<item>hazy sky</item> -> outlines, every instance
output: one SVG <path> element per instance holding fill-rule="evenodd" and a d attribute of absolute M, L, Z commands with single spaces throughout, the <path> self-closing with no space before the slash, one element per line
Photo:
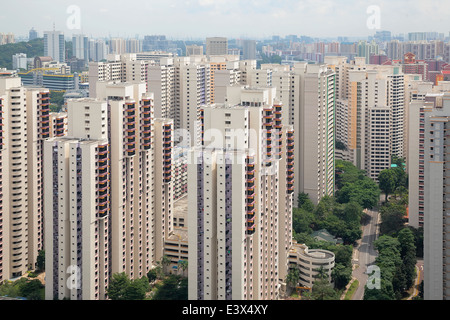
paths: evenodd
<path fill-rule="evenodd" d="M 77 33 L 83 33 L 89 36 L 100 37 L 116 36 L 129 37 L 157 34 L 163 34 L 170 38 L 203 38 L 207 36 L 216 36 L 258 38 L 292 34 L 316 37 L 327 37 L 346 36 L 353 37 L 373 35 L 377 29 L 368 29 L 367 20 L 373 21 L 375 11 L 366 12 L 372 5 L 379 9 L 380 30 L 391 30 L 394 34 L 421 31 L 438 31 L 448 35 L 450 30 L 450 0 L 296 0 L 168 0 L 162 1 L 146 0 L 0 0 L 0 32 L 12 32 L 18 36 L 26 36 L 33 26 L 42 37 L 42 31 L 53 29 L 53 24 L 67 36 Z"/>

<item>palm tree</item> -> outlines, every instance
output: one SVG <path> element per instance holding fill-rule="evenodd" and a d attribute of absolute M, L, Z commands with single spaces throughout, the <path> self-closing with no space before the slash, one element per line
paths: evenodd
<path fill-rule="evenodd" d="M 314 270 L 314 271 L 318 272 L 317 273 L 314 277 L 319 280 L 325 280 L 329 281 L 329 275 L 326 269 L 322 266 L 320 266 L 320 267 Z"/>
<path fill-rule="evenodd" d="M 184 271 L 188 269 L 188 261 L 186 260 L 179 260 L 178 265 L 179 265 L 179 269 L 181 269 L 183 274 L 184 277 Z"/>
<path fill-rule="evenodd" d="M 166 267 L 166 274 L 167 272 L 167 266 L 169 266 L 171 262 L 171 259 L 165 255 L 161 258 L 161 263 L 163 267 L 163 271 L 164 271 L 164 267 Z"/>
<path fill-rule="evenodd" d="M 300 277 L 300 273 L 298 268 L 292 268 L 294 269 L 290 269 L 289 272 L 286 277 L 286 282 L 288 286 L 295 288 L 297 285 L 299 281 Z"/>

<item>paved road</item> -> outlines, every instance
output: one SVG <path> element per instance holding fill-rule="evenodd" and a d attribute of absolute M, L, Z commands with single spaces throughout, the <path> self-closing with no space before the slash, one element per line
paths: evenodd
<path fill-rule="evenodd" d="M 423 280 L 423 260 L 418 260 L 416 264 L 416 278 L 412 295 L 407 299 L 410 300 L 411 300 L 418 295 L 419 291 L 419 286 L 420 284 Z"/>
<path fill-rule="evenodd" d="M 367 210 L 368 219 L 364 222 L 362 237 L 354 251 L 353 260 L 353 264 L 358 266 L 353 270 L 353 275 L 359 282 L 359 286 L 352 298 L 352 300 L 363 300 L 364 294 L 364 287 L 367 281 L 368 277 L 366 273 L 368 266 L 374 263 L 377 253 L 372 243 L 378 238 L 379 218 L 379 212 L 372 210 Z"/>

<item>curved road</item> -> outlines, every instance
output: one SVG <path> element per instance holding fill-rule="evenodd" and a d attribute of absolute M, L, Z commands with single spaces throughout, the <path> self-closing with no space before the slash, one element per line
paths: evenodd
<path fill-rule="evenodd" d="M 367 268 L 374 263 L 377 255 L 377 252 L 374 247 L 373 242 L 378 238 L 379 228 L 379 213 L 375 210 L 366 210 L 368 218 L 363 225 L 363 231 L 361 240 L 358 242 L 358 246 L 354 249 L 353 260 L 352 262 L 354 266 L 353 275 L 359 282 L 359 286 L 353 295 L 352 300 L 363 300 L 364 294 L 364 288 L 368 278 L 367 272 Z"/>

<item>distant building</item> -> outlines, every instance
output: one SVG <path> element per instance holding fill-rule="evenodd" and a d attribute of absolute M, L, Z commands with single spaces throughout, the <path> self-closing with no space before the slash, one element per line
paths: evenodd
<path fill-rule="evenodd" d="M 11 44 L 11 43 L 15 43 L 15 38 L 14 34 L 10 33 L 5 34 L 1 33 L 0 34 L 0 45 Z"/>
<path fill-rule="evenodd" d="M 65 62 L 65 42 L 64 33 L 60 31 L 44 31 L 44 56 L 49 56 L 53 58 L 53 60 L 60 62 Z"/>
<path fill-rule="evenodd" d="M 29 32 L 29 40 L 33 40 L 37 38 L 38 38 L 38 32 L 32 28 Z"/>
<path fill-rule="evenodd" d="M 34 58 L 34 68 L 43 68 L 45 64 L 50 62 L 53 61 L 52 57 L 48 56 L 41 56 L 43 57 L 38 56 Z"/>
<path fill-rule="evenodd" d="M 197 55 L 203 55 L 203 46 L 193 45 L 187 45 L 186 48 L 186 56 Z"/>
<path fill-rule="evenodd" d="M 223 37 L 209 37 L 211 38 L 206 38 L 206 54 L 208 57 L 212 55 L 227 55 L 228 53 L 228 43 L 227 38 Z"/>
<path fill-rule="evenodd" d="M 387 55 L 376 55 L 374 54 L 370 56 L 370 59 L 369 64 L 371 64 L 382 65 L 388 63 L 390 61 Z"/>
<path fill-rule="evenodd" d="M 391 33 L 390 31 L 376 31 L 375 35 L 374 36 L 374 40 L 378 42 L 387 42 L 391 41 L 392 38 Z"/>
<path fill-rule="evenodd" d="M 109 52 L 109 47 L 104 40 L 96 40 L 90 39 L 89 42 L 89 61 L 97 62 L 106 59 Z"/>
<path fill-rule="evenodd" d="M 27 55 L 24 53 L 19 53 L 12 56 L 12 61 L 13 69 L 15 70 L 20 69 L 24 69 L 26 70 L 28 66 L 28 62 Z"/>
<path fill-rule="evenodd" d="M 169 40 L 167 40 L 165 35 L 147 35 L 149 36 L 144 36 L 144 38 L 142 46 L 142 51 L 146 52 L 153 51 L 157 51 L 176 52 L 177 50 L 176 44 Z"/>
<path fill-rule="evenodd" d="M 73 35 L 72 40 L 73 53 L 72 56 L 78 59 L 83 60 L 84 60 L 86 65 L 89 59 L 89 41 L 88 37 L 82 34 L 77 34 L 79 35 Z"/>
<path fill-rule="evenodd" d="M 256 41 L 254 40 L 244 40 L 242 41 L 243 53 L 243 59 L 246 60 L 256 59 Z"/>
<path fill-rule="evenodd" d="M 409 52 L 404 55 L 404 57 L 402 65 L 402 70 L 404 74 L 420 74 L 424 80 L 428 80 L 428 65 L 425 61 L 421 60 L 416 60 L 416 55 L 410 52 Z"/>

